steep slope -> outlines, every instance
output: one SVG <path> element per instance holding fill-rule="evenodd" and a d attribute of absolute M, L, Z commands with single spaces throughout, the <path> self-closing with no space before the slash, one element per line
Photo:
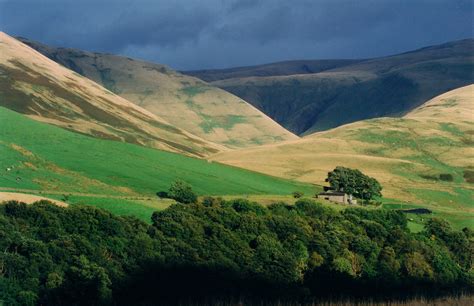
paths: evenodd
<path fill-rule="evenodd" d="M 11 37 L 0 32 L 0 105 L 27 115 L 36 120 L 60 126 L 67 129 L 101 138 L 123 141 L 195 156 L 203 156 L 223 150 L 221 146 L 211 143 L 171 125 L 164 120 L 136 105 L 116 95 L 95 83 L 50 60 L 31 48 Z"/>
<path fill-rule="evenodd" d="M 299 140 L 268 146 L 219 154 L 211 159 L 273 175 L 311 183 L 323 184 L 328 171 L 339 165 L 359 169 L 380 180 L 384 188 L 383 193 L 386 198 L 398 200 L 406 204 L 428 207 L 439 213 L 443 214 L 456 224 L 472 226 L 474 196 L 474 84 L 448 92 L 433 99 L 401 118 L 384 118 L 362 121 L 342 126 L 332 130 L 316 133 Z"/>
<path fill-rule="evenodd" d="M 205 139 L 232 148 L 250 146 L 298 138 L 251 105 L 239 98 L 225 91 L 210 85 L 196 78 L 186 76 L 170 69 L 165 66 L 114 55 L 93 53 L 73 49 L 55 48 L 38 43 L 23 39 L 24 42 L 51 59 L 104 86 L 113 92 L 163 118 L 173 125 Z"/>
<path fill-rule="evenodd" d="M 196 70 L 192 71 L 183 71 L 184 74 L 196 77 L 207 82 L 211 82 L 221 80 L 233 78 L 256 77 L 293 75 L 298 74 L 311 74 L 333 69 L 361 62 L 364 60 L 343 59 L 338 60 L 301 60 L 285 61 L 260 65 L 254 66 L 249 66 L 221 69 Z"/>
<path fill-rule="evenodd" d="M 313 74 L 302 74 L 279 76 L 231 78 L 210 83 L 232 93 L 251 103 L 288 129 L 298 134 L 306 134 L 335 127 L 340 125 L 365 119 L 386 116 L 400 116 L 420 105 L 425 101 L 445 92 L 474 82 L 474 39 L 466 39 L 392 56 L 364 61 Z"/>
<path fill-rule="evenodd" d="M 0 106 L 1 131 L 0 136 L 0 188 L 14 191 L 31 190 L 38 190 L 44 193 L 77 193 L 107 195 L 113 198 L 119 196 L 139 196 L 154 197 L 157 191 L 166 190 L 175 179 L 181 179 L 191 184 L 196 192 L 205 195 L 288 194 L 297 189 L 312 190 L 313 186 L 274 177 L 182 155 L 120 142 L 98 139 L 65 130 L 55 126 L 39 122 Z"/>

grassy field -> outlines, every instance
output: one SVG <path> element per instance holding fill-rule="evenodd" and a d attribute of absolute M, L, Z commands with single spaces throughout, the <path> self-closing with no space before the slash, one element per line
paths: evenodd
<path fill-rule="evenodd" d="M 113 203 L 103 199 L 91 200 L 98 195 L 126 197 L 155 197 L 156 192 L 167 190 L 172 181 L 181 179 L 189 183 L 199 195 L 256 195 L 261 194 L 288 195 L 297 190 L 312 194 L 321 188 L 310 184 L 282 179 L 204 160 L 119 142 L 101 140 L 71 132 L 49 125 L 37 122 L 5 108 L 0 108 L 1 133 L 0 138 L 0 187 L 16 190 L 40 190 L 47 194 L 74 194 L 89 197 L 88 201 L 98 206 Z M 146 202 L 141 207 L 155 209 L 154 205 Z M 126 201 L 121 201 L 121 206 L 125 209 Z M 76 198 L 78 202 L 88 199 Z"/>
<path fill-rule="evenodd" d="M 358 169 L 378 179 L 384 188 L 384 208 L 427 208 L 433 211 L 433 215 L 447 218 L 456 228 L 469 227 L 474 228 L 474 186 L 471 180 L 474 156 L 474 123 L 471 118 L 474 100 L 474 86 L 468 86 L 447 93 L 434 99 L 408 114 L 403 118 L 385 118 L 362 121 L 344 126 L 325 132 L 310 135 L 300 140 L 274 145 L 223 153 L 213 156 L 214 160 L 273 175 L 312 183 L 323 184 L 328 172 L 339 165 Z"/>
<path fill-rule="evenodd" d="M 88 205 L 107 210 L 117 215 L 126 216 L 133 216 L 143 221 L 150 223 L 153 212 L 163 210 L 176 202 L 170 199 L 160 199 L 157 197 L 127 197 L 115 198 L 107 196 L 101 196 L 95 195 L 91 196 L 73 195 L 69 195 L 67 202 L 71 205 Z M 48 198 L 62 200 L 63 196 L 56 195 L 52 194 L 53 195 L 47 195 Z"/>
<path fill-rule="evenodd" d="M 124 216 L 133 216 L 143 221 L 150 223 L 153 212 L 164 210 L 176 202 L 171 199 L 166 199 L 155 196 L 123 196 L 100 194 L 88 194 L 76 193 L 46 192 L 39 190 L 22 190 L 0 187 L 0 193 L 12 191 L 21 196 L 18 198 L 31 195 L 35 197 L 50 200 L 56 200 L 67 205 L 87 205 L 107 210 L 114 214 Z M 256 202 L 265 206 L 277 203 L 284 203 L 292 205 L 298 200 L 291 195 L 271 194 L 247 195 L 219 195 L 218 197 L 226 200 L 241 199 L 245 199 L 252 202 Z M 336 210 L 342 210 L 348 207 L 347 205 L 334 203 L 324 200 L 317 200 L 318 203 Z M 313 194 L 307 194 L 303 198 L 315 200 Z M 365 209 L 378 209 L 381 207 L 371 206 L 366 206 Z M 199 201 L 203 200 L 204 196 L 200 196 Z M 16 198 L 11 200 L 23 201 Z M 37 200 L 26 202 L 31 203 Z"/>

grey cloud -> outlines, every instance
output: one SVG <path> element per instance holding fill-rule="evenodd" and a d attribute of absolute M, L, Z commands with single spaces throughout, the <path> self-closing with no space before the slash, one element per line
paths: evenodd
<path fill-rule="evenodd" d="M 161 62 L 179 69 L 191 69 L 233 66 L 300 58 L 347 58 L 381 56 L 452 40 L 472 37 L 472 2 L 468 0 L 255 0 L 137 0 L 133 1 L 113 0 L 0 0 L 0 29 L 14 35 L 19 35 L 54 45 L 121 54 Z"/>

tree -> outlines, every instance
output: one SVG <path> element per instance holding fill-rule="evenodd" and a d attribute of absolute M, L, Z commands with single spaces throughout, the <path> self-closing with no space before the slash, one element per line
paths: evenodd
<path fill-rule="evenodd" d="M 433 271 L 430 265 L 422 254 L 418 252 L 414 252 L 407 255 L 404 262 L 404 267 L 408 276 L 414 279 L 421 280 L 428 280 L 432 279 L 433 275 Z"/>
<path fill-rule="evenodd" d="M 330 172 L 329 171 L 327 180 L 332 188 L 338 191 L 342 191 L 346 193 L 351 194 L 356 197 L 365 200 L 370 200 L 376 197 L 382 197 L 381 192 L 382 188 L 379 182 L 374 178 L 368 176 L 356 169 L 352 169 L 339 166 Z"/>
<path fill-rule="evenodd" d="M 339 211 L 307 199 L 299 199 L 295 205 L 277 203 L 267 207 L 244 199 L 230 200 L 207 198 L 200 204 L 181 205 L 177 203 L 152 215 L 152 225 L 129 216 L 119 217 L 101 209 L 85 205 L 62 208 L 44 200 L 30 205 L 11 201 L 0 206 L 0 305 L 129 305 L 184 304 L 190 301 L 200 305 L 211 299 L 223 299 L 223 304 L 241 295 L 271 304 L 278 299 L 308 299 L 330 298 L 335 287 L 340 298 L 379 298 L 387 295 L 394 298 L 406 298 L 413 295 L 422 297 L 425 293 L 432 297 L 433 290 L 455 294 L 473 291 L 472 250 L 473 231 L 467 228 L 462 231 L 451 229 L 445 221 L 434 219 L 428 222 L 424 232 L 414 234 L 408 230 L 404 213 L 380 209 L 374 210 L 351 208 Z"/>
<path fill-rule="evenodd" d="M 196 203 L 197 201 L 197 196 L 193 191 L 191 186 L 185 182 L 180 180 L 175 180 L 177 181 L 173 182 L 168 191 L 168 197 L 177 201 L 178 202 L 185 204 Z"/>

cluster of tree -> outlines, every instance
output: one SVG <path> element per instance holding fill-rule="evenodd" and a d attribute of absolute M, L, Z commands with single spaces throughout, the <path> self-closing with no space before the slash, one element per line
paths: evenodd
<path fill-rule="evenodd" d="M 379 182 L 374 178 L 368 176 L 356 169 L 352 169 L 339 166 L 330 172 L 329 171 L 327 180 L 332 188 L 337 191 L 342 191 L 352 195 L 360 199 L 368 201 L 374 198 L 383 196 L 381 194 L 382 187 Z"/>
<path fill-rule="evenodd" d="M 402 297 L 411 294 L 438 293 L 444 290 L 473 290 L 473 252 L 474 234 L 471 230 L 455 231 L 444 220 L 432 219 L 421 233 L 409 233 L 405 216 L 396 211 L 349 208 L 343 211 L 336 211 L 307 199 L 299 200 L 294 206 L 278 203 L 266 207 L 243 200 L 226 201 L 214 198 L 206 198 L 200 203 L 176 204 L 163 211 L 153 213 L 152 224 L 147 224 L 131 217 L 120 217 L 92 207 L 76 206 L 61 208 L 46 202 L 40 202 L 32 205 L 10 202 L 0 206 L 0 305 L 97 305 L 101 304 L 132 305 L 151 305 L 204 300 L 212 297 L 225 300 L 244 296 L 248 299 L 292 299 L 329 297 L 388 296 Z"/>

